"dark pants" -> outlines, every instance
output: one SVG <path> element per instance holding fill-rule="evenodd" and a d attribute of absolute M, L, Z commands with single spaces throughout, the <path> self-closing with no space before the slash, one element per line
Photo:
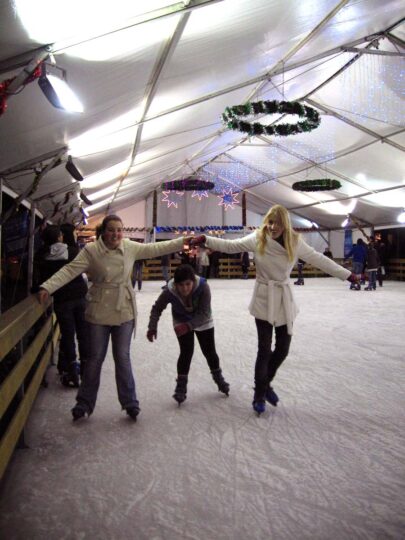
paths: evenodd
<path fill-rule="evenodd" d="M 65 372 L 69 371 L 69 366 L 77 360 L 75 335 L 77 338 L 80 360 L 84 362 L 88 359 L 89 355 L 88 323 L 84 319 L 85 307 L 85 298 L 80 299 L 70 300 L 54 304 L 54 309 L 60 328 L 61 336 L 59 349 L 58 372 Z"/>
<path fill-rule="evenodd" d="M 275 376 L 278 369 L 288 354 L 292 336 L 288 334 L 287 325 L 275 327 L 275 344 L 273 352 L 271 349 L 273 333 L 273 325 L 266 321 L 255 318 L 258 336 L 258 350 L 255 368 L 255 399 L 263 399 L 267 388 Z"/>
<path fill-rule="evenodd" d="M 196 334 L 198 340 L 203 354 L 207 361 L 210 371 L 218 369 L 220 365 L 220 361 L 215 348 L 214 327 L 203 331 L 192 331 L 182 336 L 178 337 L 180 348 L 180 354 L 177 365 L 177 373 L 183 375 L 188 375 L 194 350 L 194 334 Z"/>
<path fill-rule="evenodd" d="M 141 290 L 142 286 L 143 269 L 143 265 L 135 263 L 133 271 L 132 280 L 132 285 L 134 288 L 137 282 L 138 285 L 138 290 Z"/>

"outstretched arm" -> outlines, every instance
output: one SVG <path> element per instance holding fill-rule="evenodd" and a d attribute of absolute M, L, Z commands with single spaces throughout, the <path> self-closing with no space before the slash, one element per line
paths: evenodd
<path fill-rule="evenodd" d="M 223 239 L 215 238 L 209 235 L 205 235 L 205 245 L 211 249 L 217 251 L 224 253 L 238 253 L 246 251 L 254 252 L 256 248 L 257 240 L 256 232 L 254 232 L 242 238 L 231 240 L 227 240 Z"/>
<path fill-rule="evenodd" d="M 136 259 L 145 259 L 157 257 L 163 255 L 170 254 L 179 251 L 183 250 L 184 240 L 183 236 L 173 240 L 153 243 L 142 244 L 135 242 L 132 243 L 135 244 L 134 249 L 136 249 Z"/>
<path fill-rule="evenodd" d="M 328 274 L 343 280 L 348 279 L 351 275 L 351 271 L 350 271 L 334 262 L 329 258 L 318 252 L 301 239 L 299 242 L 297 256 L 301 259 L 322 270 Z"/>
<path fill-rule="evenodd" d="M 89 256 L 85 247 L 77 256 L 73 261 L 63 267 L 46 281 L 40 285 L 40 291 L 38 294 L 38 300 L 42 303 L 48 299 L 45 296 L 45 292 L 52 294 L 57 290 L 71 281 L 80 274 L 88 270 L 89 262 Z"/>

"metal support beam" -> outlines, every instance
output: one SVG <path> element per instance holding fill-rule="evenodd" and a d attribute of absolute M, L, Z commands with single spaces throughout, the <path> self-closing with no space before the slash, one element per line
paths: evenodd
<path fill-rule="evenodd" d="M 60 157 L 61 153 L 67 152 L 68 148 L 67 146 L 63 146 L 54 150 L 18 164 L 2 171 L 0 171 L 0 175 L 5 176 L 14 173 L 27 170 L 31 170 L 45 161 L 54 157 L 57 155 Z"/>
<path fill-rule="evenodd" d="M 353 47 L 342 47 L 342 51 L 345 52 L 354 53 L 362 55 L 364 54 L 373 55 L 383 56 L 398 57 L 405 57 L 405 53 L 387 51 L 379 50 L 375 50 L 361 49 Z"/>
<path fill-rule="evenodd" d="M 35 226 L 36 205 L 33 203 L 31 204 L 30 217 L 29 229 L 28 248 L 27 273 L 27 297 L 31 292 L 33 281 L 33 275 L 34 253 Z"/>
<path fill-rule="evenodd" d="M 12 81 L 6 90 L 6 94 L 8 99 L 20 89 L 42 61 L 46 59 L 49 55 L 51 51 L 50 47 L 46 46 L 46 47 L 38 51 L 33 58 Z"/>
<path fill-rule="evenodd" d="M 334 111 L 328 107 L 320 104 L 318 102 L 308 98 L 303 101 L 305 101 L 312 106 L 317 108 L 327 114 L 332 116 L 353 127 L 384 143 L 388 144 L 401 151 L 405 151 L 405 147 L 395 142 L 390 140 L 387 136 L 382 136 L 371 130 L 357 123 L 338 113 Z"/>
<path fill-rule="evenodd" d="M 182 16 L 172 36 L 167 42 L 156 64 L 147 87 L 148 89 L 143 101 L 144 103 L 143 111 L 141 117 L 141 124 L 138 126 L 132 152 L 130 163 L 126 171 L 122 176 L 110 203 L 107 208 L 108 213 L 111 203 L 112 205 L 121 187 L 122 183 L 127 176 L 131 167 L 134 163 L 140 146 L 142 136 L 143 126 L 142 122 L 146 117 L 148 111 L 152 103 L 154 97 L 157 91 L 158 86 L 163 73 L 178 44 L 191 14 L 188 12 Z"/>

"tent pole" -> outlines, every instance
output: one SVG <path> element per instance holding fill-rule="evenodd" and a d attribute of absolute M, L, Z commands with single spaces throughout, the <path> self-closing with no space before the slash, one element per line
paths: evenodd
<path fill-rule="evenodd" d="M 28 252 L 28 258 L 27 265 L 28 263 L 27 276 L 27 297 L 31 292 L 33 281 L 33 273 L 34 251 L 34 247 L 35 225 L 36 205 L 33 201 L 31 204 L 30 219 L 29 231 Z"/>

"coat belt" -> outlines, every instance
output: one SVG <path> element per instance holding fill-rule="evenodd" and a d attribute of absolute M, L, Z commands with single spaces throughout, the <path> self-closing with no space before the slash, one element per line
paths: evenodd
<path fill-rule="evenodd" d="M 265 281 L 256 279 L 256 289 L 258 284 L 267 285 L 267 311 L 268 320 L 273 326 L 275 322 L 275 315 L 274 311 L 275 307 L 275 302 L 274 293 L 276 288 L 281 289 L 282 296 L 287 322 L 288 333 L 292 336 L 293 330 L 293 301 L 290 282 L 289 280 L 280 281 L 272 280 Z"/>

